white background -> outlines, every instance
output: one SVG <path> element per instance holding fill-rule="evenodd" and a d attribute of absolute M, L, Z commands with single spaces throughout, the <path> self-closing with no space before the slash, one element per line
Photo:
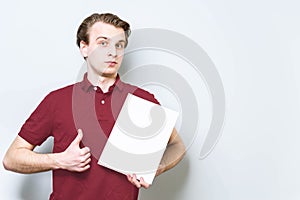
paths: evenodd
<path fill-rule="evenodd" d="M 199 160 L 201 140 L 196 139 L 182 162 L 173 169 L 157 178 L 153 186 L 147 190 L 142 190 L 140 200 L 164 199 L 177 200 L 284 200 L 295 200 L 300 198 L 300 155 L 299 119 L 300 111 L 299 97 L 300 87 L 300 59 L 299 55 L 300 49 L 299 3 L 295 0 L 278 1 L 264 0 L 241 1 L 235 0 L 222 1 L 218 0 L 206 1 L 202 0 L 168 1 L 157 0 L 147 1 L 125 1 L 121 0 L 99 1 L 61 1 L 13 0 L 4 2 L 1 0 L 0 15 L 1 62 L 0 95 L 0 157 L 3 158 L 5 152 L 28 116 L 48 92 L 74 82 L 83 61 L 75 44 L 77 28 L 83 19 L 94 12 L 112 12 L 129 21 L 133 29 L 144 28 L 162 28 L 172 30 L 185 35 L 199 44 L 207 53 L 216 65 L 224 84 L 227 103 L 226 121 L 221 138 L 213 152 L 205 160 Z M 22 175 L 6 171 L 0 166 L 0 198 L 4 200 L 26 199 L 34 200 L 47 199 L 51 191 L 51 173 L 43 173 L 32 175 Z"/>

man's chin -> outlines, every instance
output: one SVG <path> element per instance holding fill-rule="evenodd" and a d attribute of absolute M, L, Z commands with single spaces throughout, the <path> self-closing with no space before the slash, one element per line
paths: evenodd
<path fill-rule="evenodd" d="M 117 76 L 117 72 L 116 71 L 112 72 L 103 71 L 105 72 L 100 72 L 99 75 L 103 77 L 111 78 L 115 78 Z"/>

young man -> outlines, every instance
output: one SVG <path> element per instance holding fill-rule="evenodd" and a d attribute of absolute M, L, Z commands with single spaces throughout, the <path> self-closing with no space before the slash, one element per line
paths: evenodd
<path fill-rule="evenodd" d="M 112 170 L 108 169 L 97 164 L 98 159 L 115 122 L 117 116 L 128 93 L 131 93 L 147 100 L 158 103 L 152 94 L 138 87 L 122 82 L 118 74 L 118 70 L 122 62 L 124 52 L 130 32 L 130 27 L 128 23 L 122 20 L 118 16 L 108 13 L 103 14 L 94 14 L 86 18 L 79 27 L 77 34 L 77 44 L 83 57 L 87 63 L 87 72 L 84 76 L 82 81 L 49 93 L 26 121 L 8 150 L 3 161 L 4 167 L 9 170 L 21 173 L 32 173 L 53 170 L 53 191 L 49 199 L 101 199 L 118 200 L 123 199 L 134 200 L 138 199 L 138 188 L 143 187 L 148 189 L 149 185 L 142 178 L 138 181 L 134 174 L 125 176 Z M 175 166 L 182 158 L 185 152 L 185 146 L 174 128 L 159 168 L 156 174 L 157 175 Z M 50 136 L 54 137 L 53 153 L 41 154 L 33 151 L 36 146 L 41 144 Z"/>

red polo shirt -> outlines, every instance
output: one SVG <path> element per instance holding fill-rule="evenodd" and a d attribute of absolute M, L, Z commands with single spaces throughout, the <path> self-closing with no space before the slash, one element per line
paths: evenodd
<path fill-rule="evenodd" d="M 50 136 L 54 136 L 54 142 L 53 153 L 62 152 L 67 148 L 77 135 L 77 129 L 83 129 L 83 139 L 80 146 L 88 146 L 92 152 L 91 169 L 81 173 L 64 170 L 53 170 L 53 191 L 50 197 L 51 200 L 80 200 L 91 200 L 95 199 L 104 200 L 136 200 L 138 197 L 138 189 L 127 180 L 126 176 L 96 164 L 117 117 L 128 93 L 130 93 L 158 104 L 158 102 L 153 95 L 146 91 L 135 86 L 122 82 L 118 75 L 115 83 L 109 89 L 108 93 L 103 93 L 101 89 L 92 85 L 88 80 L 85 73 L 83 81 L 57 90 L 50 93 L 46 96 L 36 109 L 26 121 L 19 132 L 19 136 L 34 145 L 40 145 Z"/>

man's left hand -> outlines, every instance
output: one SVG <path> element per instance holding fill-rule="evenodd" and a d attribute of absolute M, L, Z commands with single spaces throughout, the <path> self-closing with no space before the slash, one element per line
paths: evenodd
<path fill-rule="evenodd" d="M 127 177 L 128 181 L 130 182 L 138 188 L 144 187 L 146 189 L 150 187 L 150 184 L 146 183 L 143 178 L 142 176 L 139 180 L 138 180 L 135 174 L 132 175 L 128 174 Z"/>

